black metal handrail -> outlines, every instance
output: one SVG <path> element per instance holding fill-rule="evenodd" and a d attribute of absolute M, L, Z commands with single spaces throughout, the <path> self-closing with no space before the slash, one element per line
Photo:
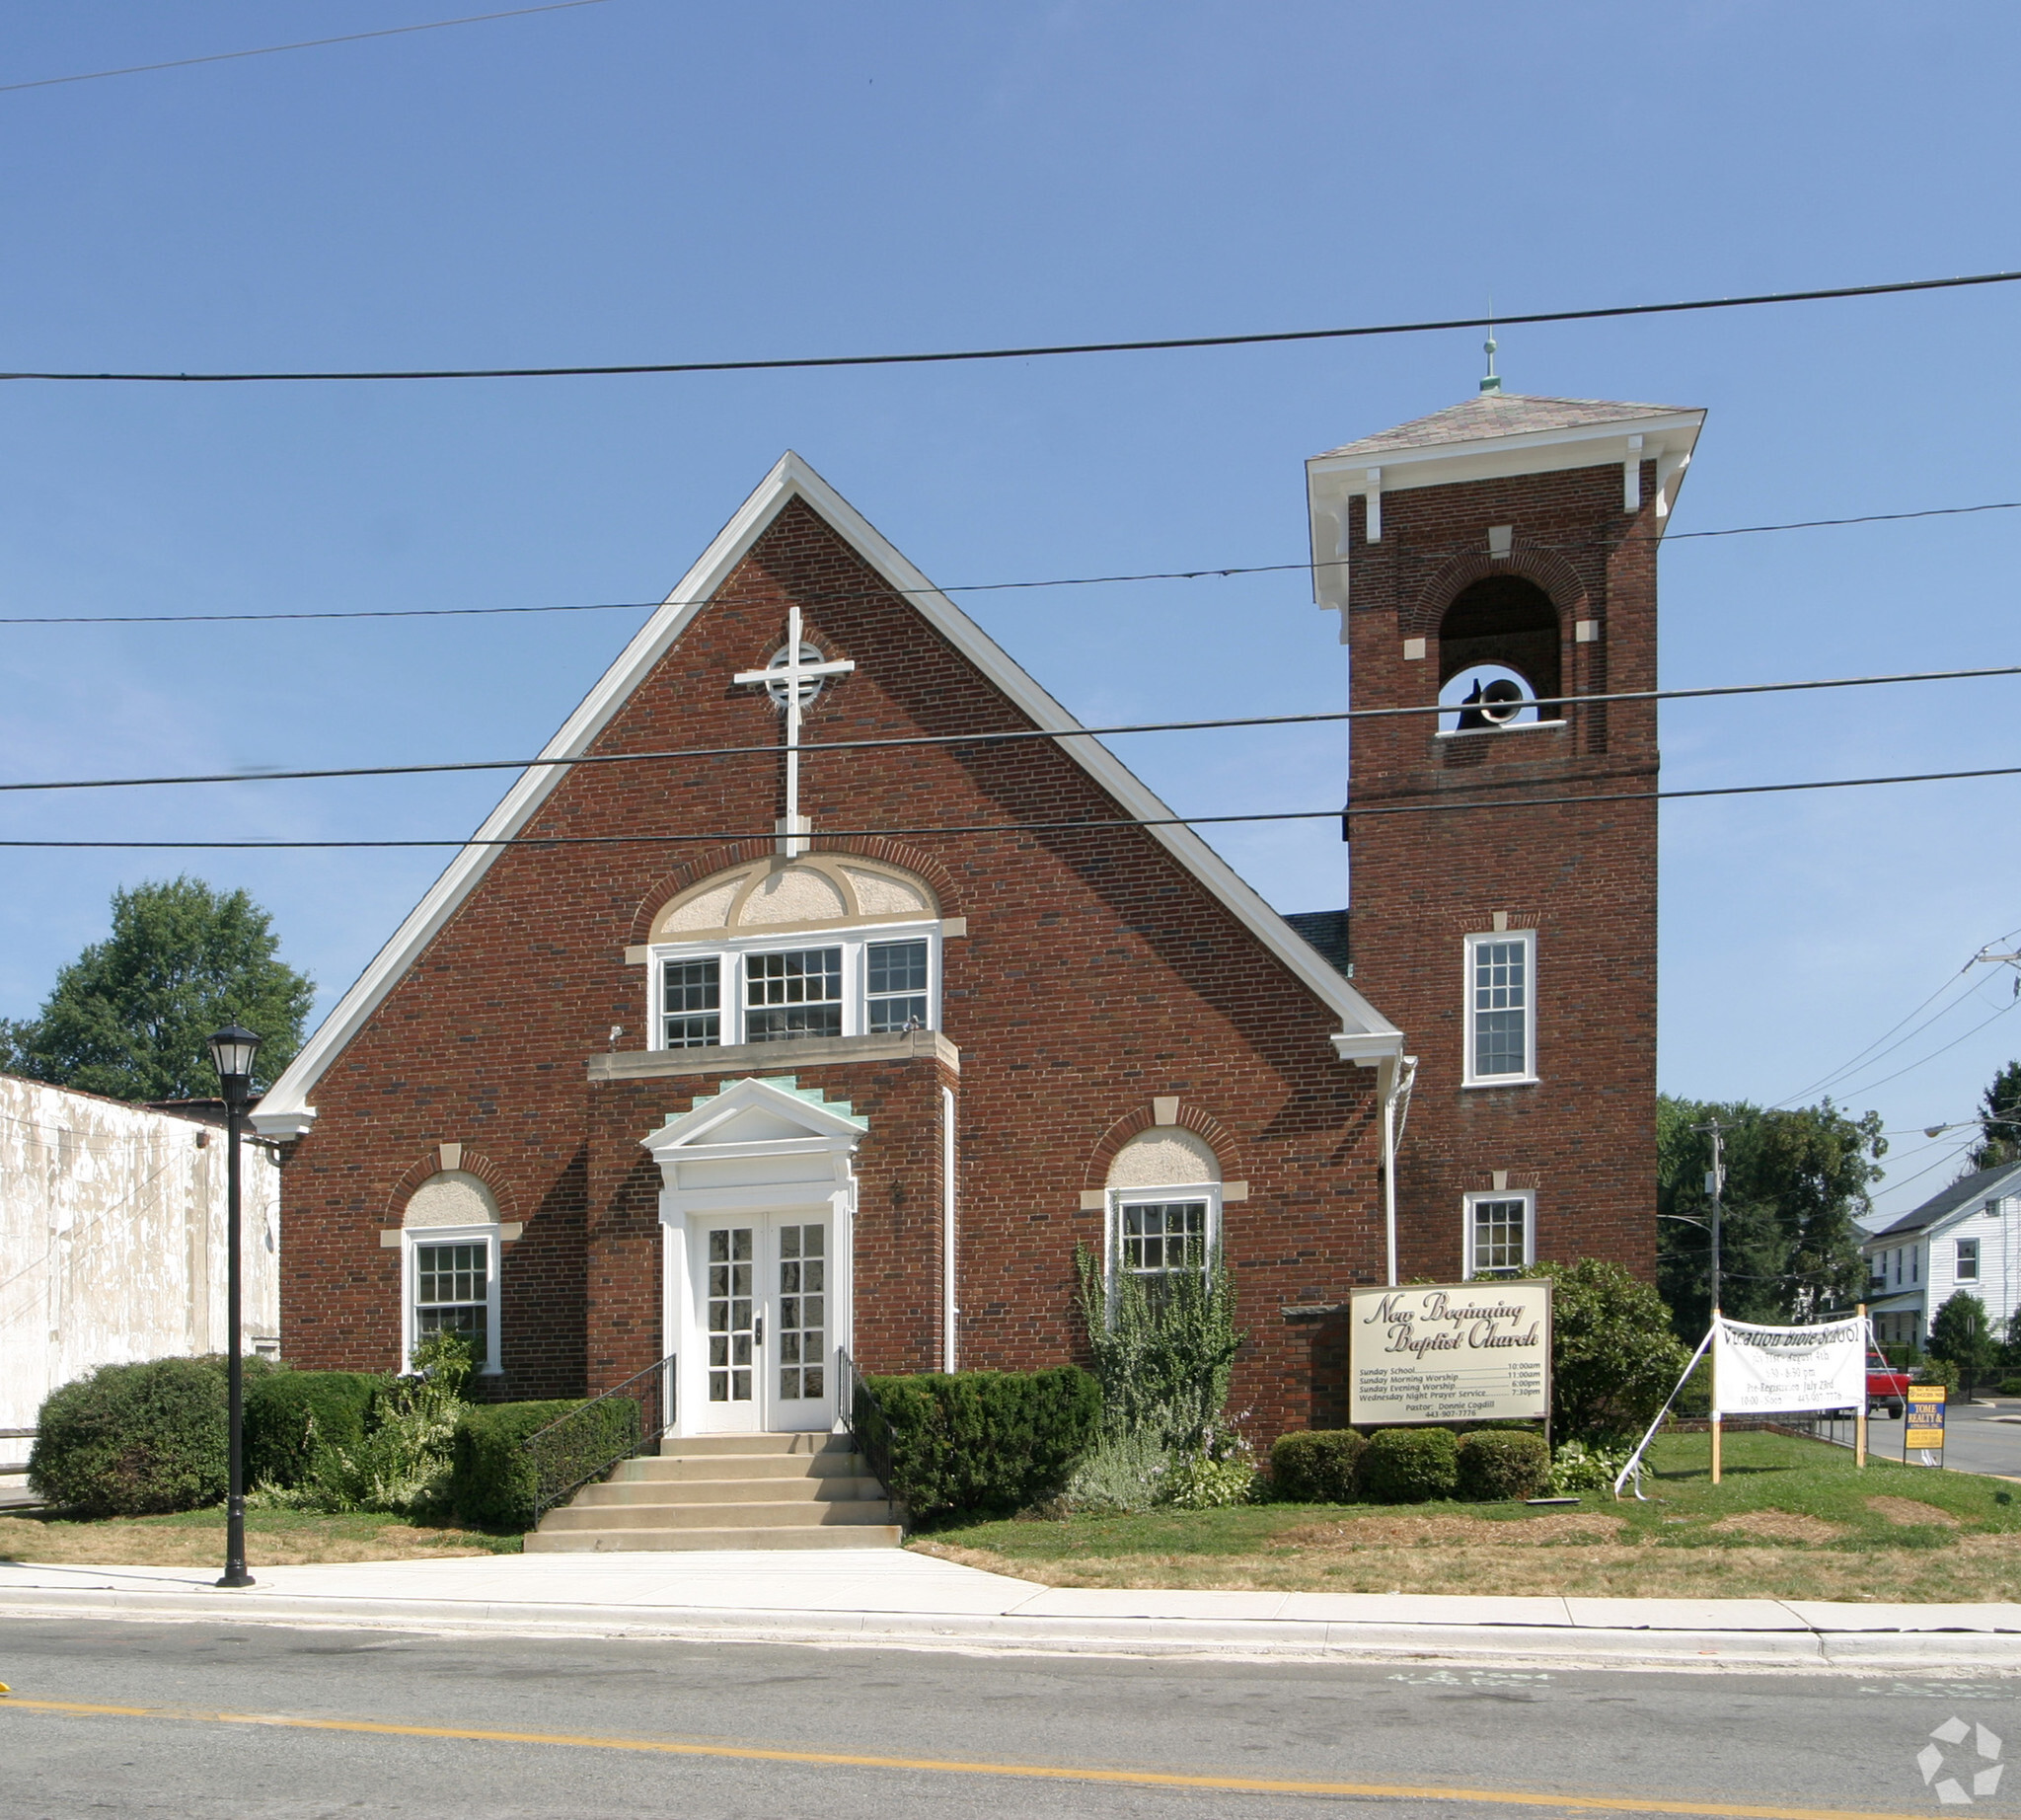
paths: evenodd
<path fill-rule="evenodd" d="M 642 1454 L 672 1427 L 675 1417 L 675 1355 L 670 1355 L 590 1400 L 526 1438 L 522 1444 L 532 1464 L 535 1484 L 534 1515 L 536 1522 L 551 1508 L 627 1458 Z M 631 1403 L 634 1418 L 627 1422 L 615 1406 L 620 1402 Z"/>
<path fill-rule="evenodd" d="M 890 1462 L 890 1422 L 866 1378 L 859 1371 L 846 1345 L 837 1347 L 838 1409 L 855 1450 L 864 1459 L 890 1503 L 901 1503 L 892 1489 Z"/>

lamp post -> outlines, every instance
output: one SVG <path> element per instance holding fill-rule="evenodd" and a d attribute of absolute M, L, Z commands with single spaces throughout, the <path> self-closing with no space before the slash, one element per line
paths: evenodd
<path fill-rule="evenodd" d="M 244 1516 L 243 1424 L 241 1184 L 241 1128 L 251 1094 L 254 1060 L 262 1038 L 234 1023 L 209 1037 L 208 1045 L 220 1082 L 227 1117 L 228 1250 L 228 1483 L 226 1558 L 224 1574 L 215 1584 L 231 1589 L 254 1585 L 246 1563 Z"/>

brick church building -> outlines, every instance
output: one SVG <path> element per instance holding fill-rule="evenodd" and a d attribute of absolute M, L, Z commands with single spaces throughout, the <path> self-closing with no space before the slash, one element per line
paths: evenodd
<path fill-rule="evenodd" d="M 829 1428 L 841 1348 L 870 1371 L 1040 1366 L 1076 1355 L 1075 1250 L 1085 1245 L 1113 1276 L 1230 1264 L 1247 1336 L 1234 1396 L 1259 1435 L 1343 1420 L 1349 1290 L 1597 1254 L 1653 1271 L 1656 958 L 1656 712 L 1650 702 L 1584 700 L 1656 685 L 1656 551 L 1703 413 L 1490 393 L 1308 463 L 1316 599 L 1339 614 L 1357 711 L 1351 737 L 1351 914 L 1279 915 L 798 456 L 780 461 L 452 863 L 266 1096 L 254 1121 L 283 1146 L 283 1350 L 298 1365 L 389 1369 L 439 1326 L 476 1335 L 494 1397 L 579 1396 L 673 1357 L 678 1434 Z"/>

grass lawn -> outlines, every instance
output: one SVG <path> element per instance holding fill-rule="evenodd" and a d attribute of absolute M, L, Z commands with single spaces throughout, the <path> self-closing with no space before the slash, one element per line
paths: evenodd
<path fill-rule="evenodd" d="M 153 1517 L 85 1520 L 36 1512 L 0 1517 L 0 1560 L 107 1565 L 222 1565 L 226 1515 L 221 1507 Z M 249 1566 L 431 1558 L 521 1552 L 521 1539 L 448 1527 L 417 1526 L 403 1518 L 371 1514 L 325 1515 L 283 1510 L 249 1510 L 245 1519 Z"/>
<path fill-rule="evenodd" d="M 2021 1598 L 2021 1487 L 1995 1479 L 1876 1461 L 1856 1472 L 1848 1450 L 1765 1432 L 1726 1436 L 1724 1482 L 1711 1485 L 1706 1435 L 1660 1435 L 1652 1447 L 1647 1504 L 1589 1493 L 1577 1508 L 1441 1503 L 1407 1506 L 1257 1505 L 1208 1511 L 956 1523 L 916 1539 L 913 1548 L 984 1568 L 1061 1586 L 1675 1597 L 1775 1597 L 1874 1602 L 2013 1601 Z"/>

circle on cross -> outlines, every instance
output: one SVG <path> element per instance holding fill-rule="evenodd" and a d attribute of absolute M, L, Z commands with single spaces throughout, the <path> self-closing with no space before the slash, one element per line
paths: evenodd
<path fill-rule="evenodd" d="M 769 660 L 767 669 L 783 672 L 780 680 L 766 682 L 767 693 L 776 707 L 785 708 L 787 704 L 788 694 L 796 679 L 799 705 L 803 710 L 814 702 L 824 686 L 825 678 L 819 675 L 809 676 L 801 672 L 801 666 L 818 665 L 824 662 L 823 653 L 812 644 L 803 642 L 798 645 L 797 662 L 792 661 L 793 650 L 790 644 L 782 646 Z"/>

